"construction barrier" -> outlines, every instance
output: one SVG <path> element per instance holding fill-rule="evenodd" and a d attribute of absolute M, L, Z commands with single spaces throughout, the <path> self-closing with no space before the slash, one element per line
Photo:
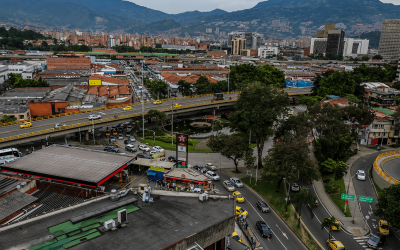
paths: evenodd
<path fill-rule="evenodd" d="M 398 180 L 394 178 L 384 171 L 384 169 L 382 168 L 386 161 L 392 160 L 400 157 L 400 151 L 390 151 L 392 152 L 388 152 L 378 155 L 374 162 L 374 169 L 376 173 L 386 181 L 391 184 L 395 184 L 395 185 L 399 184 L 399 180 Z"/>

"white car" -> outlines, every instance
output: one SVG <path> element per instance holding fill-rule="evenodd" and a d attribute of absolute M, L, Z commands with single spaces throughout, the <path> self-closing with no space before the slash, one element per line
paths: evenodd
<path fill-rule="evenodd" d="M 147 145 L 139 145 L 138 149 L 139 147 L 139 149 L 147 152 L 151 150 L 150 149 Z"/>
<path fill-rule="evenodd" d="M 158 146 L 154 146 L 153 149 L 154 150 L 158 152 L 164 152 L 164 149 L 162 147 Z"/>
<path fill-rule="evenodd" d="M 236 189 L 235 188 L 231 183 L 231 182 L 227 180 L 226 179 L 223 183 L 224 188 L 231 192 L 232 192 Z"/>
<path fill-rule="evenodd" d="M 239 187 L 243 187 L 243 183 L 237 178 L 236 177 L 232 177 L 231 179 L 230 177 L 230 181 L 234 186 Z"/>
<path fill-rule="evenodd" d="M 220 179 L 220 177 L 212 171 L 208 171 L 205 173 L 205 177 L 206 176 L 214 180 L 215 181 Z"/>
<path fill-rule="evenodd" d="M 99 115 L 89 115 L 88 118 L 88 119 L 92 120 L 95 119 L 99 119 L 102 117 Z"/>
<path fill-rule="evenodd" d="M 215 167 L 213 163 L 207 163 L 205 166 L 206 168 L 212 171 L 213 171 L 217 170 L 216 165 Z"/>
<path fill-rule="evenodd" d="M 66 126 L 66 124 L 58 124 L 60 123 L 54 125 L 56 126 L 53 127 L 57 128 Z"/>
<path fill-rule="evenodd" d="M 291 107 L 288 111 L 288 115 L 293 115 L 294 113 L 294 111 Z"/>
<path fill-rule="evenodd" d="M 151 150 L 149 153 L 150 153 L 150 155 L 154 154 L 159 153 L 159 152 L 155 150 Z"/>
<path fill-rule="evenodd" d="M 363 170 L 358 170 L 356 173 L 358 181 L 359 180 L 365 180 L 365 172 Z"/>

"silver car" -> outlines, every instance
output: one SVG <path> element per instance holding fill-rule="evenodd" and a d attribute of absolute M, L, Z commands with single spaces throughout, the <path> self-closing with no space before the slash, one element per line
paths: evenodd
<path fill-rule="evenodd" d="M 231 176 L 230 181 L 235 187 L 243 187 L 243 183 L 237 178 L 236 177 L 232 177 Z"/>
<path fill-rule="evenodd" d="M 231 183 L 231 182 L 227 180 L 226 179 L 223 183 L 224 188 L 231 192 L 232 192 L 236 189 L 235 188 Z"/>
<path fill-rule="evenodd" d="M 357 175 L 357 179 L 360 180 L 365 180 L 365 172 L 362 170 L 358 170 L 356 174 Z"/>
<path fill-rule="evenodd" d="M 66 124 L 61 124 L 57 123 L 59 124 L 55 124 L 54 128 L 57 128 L 66 126 Z"/>

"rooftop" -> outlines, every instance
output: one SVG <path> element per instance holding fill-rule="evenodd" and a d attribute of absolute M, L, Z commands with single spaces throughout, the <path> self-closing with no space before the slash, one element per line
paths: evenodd
<path fill-rule="evenodd" d="M 70 147 L 59 145 L 52 145 L 21 158 L 2 167 L 2 171 L 7 171 L 36 176 L 47 179 L 54 179 L 60 181 L 76 183 L 89 186 L 98 186 L 108 177 L 120 169 L 127 163 L 132 160 L 132 156 L 104 152 L 82 148 Z"/>
<path fill-rule="evenodd" d="M 201 173 L 191 168 L 174 168 L 176 169 L 172 169 L 171 171 L 164 175 L 164 177 L 166 177 L 178 179 L 184 179 L 192 181 L 203 182 L 210 180 L 210 179 Z"/>

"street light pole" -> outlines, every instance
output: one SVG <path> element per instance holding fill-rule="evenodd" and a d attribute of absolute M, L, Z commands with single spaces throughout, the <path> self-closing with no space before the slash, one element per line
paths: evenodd
<path fill-rule="evenodd" d="M 143 94 L 144 82 L 143 73 L 144 75 L 143 68 L 143 59 L 142 61 L 142 89 L 141 94 L 142 110 L 142 132 L 143 132 L 142 136 L 142 140 L 144 140 L 144 105 Z"/>
<path fill-rule="evenodd" d="M 356 174 L 349 178 L 349 181 L 347 190 L 346 194 L 348 194 L 349 193 L 349 189 L 350 183 L 352 179 L 353 178 L 358 174 Z M 345 203 L 344 212 L 345 214 L 346 210 L 347 204 Z M 354 222 L 354 219 L 353 220 Z"/>
<path fill-rule="evenodd" d="M 229 62 L 229 66 L 228 79 L 228 95 L 229 93 L 229 83 L 230 69 L 230 64 Z"/>
<path fill-rule="evenodd" d="M 173 99 L 172 101 L 172 111 L 171 109 L 172 113 L 172 119 L 171 123 L 172 121 L 171 125 L 172 123 L 171 128 L 171 132 L 172 140 L 171 138 L 172 150 L 173 148 Z"/>
<path fill-rule="evenodd" d="M 93 128 L 93 132 L 94 146 L 95 144 L 95 134 L 94 123 L 94 119 L 92 119 Z"/>

